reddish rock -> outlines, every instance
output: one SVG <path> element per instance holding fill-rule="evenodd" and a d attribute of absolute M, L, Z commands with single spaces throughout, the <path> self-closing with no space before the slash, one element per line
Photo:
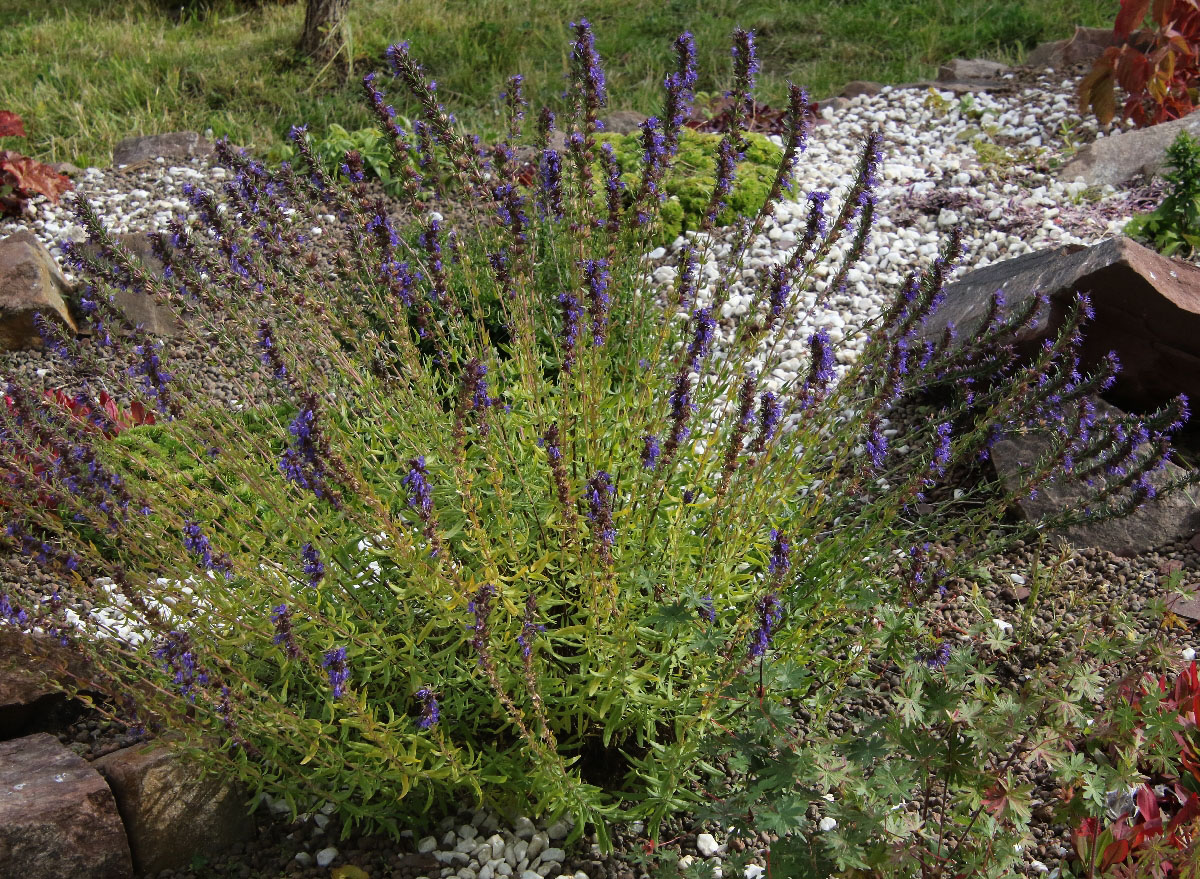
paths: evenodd
<path fill-rule="evenodd" d="M 213 145 L 196 132 L 184 131 L 154 135 L 129 137 L 119 142 L 113 149 L 113 166 L 140 165 L 161 158 L 179 161 L 185 161 L 195 157 L 206 157 L 213 153 Z"/>
<path fill-rule="evenodd" d="M 61 745 L 54 736 L 42 733 L 0 744 L 0 875 L 23 879 L 132 879 L 133 868 L 125 832 L 112 794 L 103 778 L 85 761 Z"/>
<path fill-rule="evenodd" d="M 1188 598 L 1169 594 L 1166 605 L 1168 610 L 1178 616 L 1195 621 L 1200 621 L 1200 599 L 1193 590 Z"/>
<path fill-rule="evenodd" d="M 248 795 L 221 779 L 201 773 L 198 767 L 162 745 L 137 745 L 113 752 L 96 760 L 93 764 L 105 778 L 113 792 L 127 831 L 134 864 L 140 873 L 148 874 L 184 867 L 197 855 L 213 854 L 250 837 L 254 827 L 244 804 Z"/>
<path fill-rule="evenodd" d="M 1096 318 L 1085 327 L 1082 353 L 1084 369 L 1094 369 L 1110 350 L 1117 352 L 1122 366 L 1116 382 L 1105 397 L 1125 409 L 1139 412 L 1161 405 L 1180 393 L 1200 401 L 1200 267 L 1167 258 L 1124 237 L 1106 240 L 1094 246 L 1067 245 L 998 262 L 970 273 L 946 288 L 946 301 L 922 331 L 927 338 L 940 339 L 948 322 L 955 324 L 961 338 L 968 338 L 984 316 L 995 291 L 1003 289 L 1008 307 L 1016 307 L 1041 291 L 1049 296 L 1051 304 L 1038 315 L 1033 326 L 1018 336 L 1018 350 L 1029 356 L 1060 327 L 1066 308 L 1077 292 L 1089 294 Z"/>
<path fill-rule="evenodd" d="M 34 325 L 34 315 L 39 312 L 49 319 L 56 319 L 64 324 L 71 334 L 77 330 L 66 304 L 70 289 L 51 255 L 30 231 L 21 230 L 0 240 L 0 350 L 11 350 L 42 345 L 41 339 Z"/>

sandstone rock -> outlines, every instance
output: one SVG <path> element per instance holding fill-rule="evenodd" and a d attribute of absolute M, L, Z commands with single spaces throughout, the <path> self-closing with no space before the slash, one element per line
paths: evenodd
<path fill-rule="evenodd" d="M 130 879 L 134 875 L 127 839 L 111 792 L 98 772 L 48 734 L 42 733 L 0 744 L 0 874 L 23 879 Z"/>
<path fill-rule="evenodd" d="M 1028 54 L 1025 62 L 1028 67 L 1062 69 L 1081 63 L 1091 63 L 1102 54 L 1107 47 L 1115 44 L 1115 39 L 1111 28 L 1077 27 L 1072 38 L 1040 44 Z"/>
<path fill-rule="evenodd" d="M 137 290 L 116 289 L 115 294 L 115 303 L 134 325 L 140 325 L 153 337 L 176 337 L 182 330 L 182 324 L 178 316 L 169 306 L 156 304 L 152 296 Z M 148 236 L 141 233 L 127 233 L 116 236 L 117 240 L 143 262 L 152 275 L 161 277 L 163 264 L 152 252 Z M 84 252 L 95 253 L 94 245 L 88 244 L 83 247 Z"/>
<path fill-rule="evenodd" d="M 1182 130 L 1194 136 L 1200 136 L 1200 113 L 1194 112 L 1185 117 L 1145 128 L 1119 132 L 1099 139 L 1081 148 L 1070 161 L 1057 172 L 1061 180 L 1072 181 L 1081 176 L 1088 186 L 1120 185 L 1140 174 L 1150 177 L 1158 173 L 1164 165 L 1166 150 Z"/>
<path fill-rule="evenodd" d="M 253 832 L 253 823 L 248 819 L 242 792 L 223 780 L 201 774 L 197 768 L 167 748 L 157 745 L 136 745 L 101 757 L 93 764 L 106 779 L 113 792 L 127 831 L 134 863 L 141 874 L 185 867 L 195 855 L 218 851 L 248 838 Z"/>
<path fill-rule="evenodd" d="M 641 123 L 648 118 L 645 114 L 630 110 L 618 110 L 611 113 L 604 119 L 605 125 L 604 132 L 622 135 L 637 132 Z"/>
<path fill-rule="evenodd" d="M 34 326 L 34 315 L 39 312 L 48 318 L 58 318 L 73 334 L 77 328 L 68 310 L 65 298 L 71 290 L 50 254 L 30 231 L 21 230 L 0 240 L 0 350 L 11 350 L 42 345 L 41 339 Z"/>
<path fill-rule="evenodd" d="M 1119 556 L 1133 556 L 1193 535 L 1200 526 L 1200 489 L 1192 488 L 1153 498 L 1127 517 L 1073 526 L 1065 531 L 1064 536 L 1078 548 L 1091 547 L 1105 550 Z M 1003 437 L 992 449 L 991 458 L 998 474 L 1007 487 L 1019 485 L 1023 470 L 1035 463 L 1049 448 L 1050 440 L 1041 434 L 1033 433 Z M 1096 488 L 1090 488 L 1080 480 L 1066 476 L 1042 486 L 1035 497 L 1019 501 L 1019 507 L 1027 518 L 1034 519 L 1070 508 L 1079 509 L 1091 492 L 1102 487 L 1103 476 L 1098 475 Z M 1160 487 L 1184 474 L 1182 469 L 1168 462 L 1165 468 L 1150 475 L 1152 483 Z M 1102 401 L 1096 400 L 1097 412 L 1121 414 Z"/>
<path fill-rule="evenodd" d="M 113 166 L 136 165 L 153 161 L 160 157 L 167 159 L 182 160 L 210 155 L 213 151 L 213 145 L 196 132 L 185 131 L 154 135 L 129 137 L 119 142 L 113 149 Z"/>
<path fill-rule="evenodd" d="M 939 68 L 937 78 L 939 82 L 960 82 L 974 80 L 988 80 L 997 79 L 1010 70 L 1007 65 L 997 62 L 981 59 L 955 59 Z"/>
<path fill-rule="evenodd" d="M 926 338 L 940 339 L 949 321 L 959 329 L 959 338 L 966 338 L 984 317 L 994 291 L 1003 289 L 1008 307 L 1016 307 L 1041 291 L 1048 295 L 1051 303 L 1038 316 L 1033 326 L 1018 336 L 1018 351 L 1029 355 L 1060 326 L 1067 307 L 1077 292 L 1089 294 L 1096 317 L 1085 328 L 1082 355 L 1084 369 L 1093 369 L 1110 350 L 1118 352 L 1122 368 L 1106 398 L 1127 409 L 1140 411 L 1159 406 L 1181 392 L 1200 400 L 1200 267 L 1167 258 L 1124 237 L 1109 239 L 1091 247 L 1069 245 L 1028 254 L 976 270 L 946 288 L 946 301 L 922 331 Z"/>
<path fill-rule="evenodd" d="M 855 80 L 847 83 L 839 95 L 844 98 L 852 98 L 860 96 L 873 96 L 881 93 L 883 87 L 880 83 L 872 81 Z"/>

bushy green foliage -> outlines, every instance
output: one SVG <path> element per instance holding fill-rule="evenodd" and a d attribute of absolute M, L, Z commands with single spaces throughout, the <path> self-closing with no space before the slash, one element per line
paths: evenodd
<path fill-rule="evenodd" d="M 1161 603 L 1133 612 L 1095 601 L 1074 582 L 1068 551 L 1029 572 L 1034 590 L 1022 615 L 998 620 L 981 591 L 994 576 L 982 567 L 964 572 L 963 584 L 918 604 L 886 610 L 847 629 L 829 649 L 872 655 L 880 673 L 849 678 L 830 714 L 807 710 L 802 724 L 777 709 L 757 711 L 747 727 L 725 742 L 714 741 L 712 757 L 745 781 L 704 815 L 745 834 L 770 830 L 782 838 L 770 851 L 772 872 L 800 879 L 829 876 L 880 877 L 1006 877 L 1016 875 L 1030 845 L 1035 805 L 1053 811 L 1052 826 L 1074 827 L 1086 816 L 1104 816 L 1109 793 L 1138 785 L 1144 755 L 1175 745 L 1166 729 L 1135 735 L 1135 723 L 1105 732 L 1111 747 L 1104 753 L 1088 742 L 1115 717 L 1125 714 L 1111 670 L 1116 663 L 1140 671 L 1161 666 Z M 971 622 L 956 632 L 944 657 L 915 656 L 907 640 L 950 616 Z M 1059 802 L 1041 802 L 1032 780 L 1043 773 L 1070 795 Z M 1050 630 L 1032 620 L 1046 605 L 1059 607 L 1061 623 Z M 1063 857 L 1063 875 L 1091 875 L 1074 869 Z M 725 780 L 718 777 L 711 788 L 719 793 Z"/>
<path fill-rule="evenodd" d="M 331 123 L 325 134 L 319 137 L 308 136 L 310 148 L 327 173 L 334 176 L 342 175 L 340 168 L 348 151 L 354 150 L 361 156 L 366 170 L 372 178 L 379 179 L 388 195 L 398 196 L 402 191 L 400 180 L 400 168 L 411 167 L 412 163 L 407 157 L 403 164 L 397 167 L 394 150 L 377 127 L 365 128 L 349 131 L 337 123 Z M 284 161 L 294 161 L 298 153 L 292 144 L 285 143 L 276 146 L 267 152 L 267 160 L 275 164 Z"/>
<path fill-rule="evenodd" d="M 685 128 L 681 132 L 679 153 L 674 166 L 663 187 L 668 200 L 661 206 L 660 228 L 653 242 L 660 244 L 670 243 L 686 231 L 697 231 L 701 226 L 715 182 L 714 164 L 720 135 L 704 133 Z M 762 134 L 747 134 L 748 145 L 726 208 L 718 216 L 719 225 L 729 225 L 739 216 L 752 216 L 757 212 L 769 193 L 782 157 L 781 149 Z M 639 133 L 624 135 L 601 135 L 600 141 L 612 143 L 627 185 L 635 188 L 642 161 L 642 149 Z"/>
<path fill-rule="evenodd" d="M 707 742 L 745 727 L 755 704 L 782 718 L 791 710 L 829 711 L 850 681 L 877 676 L 876 642 L 841 650 L 850 629 L 880 619 L 888 635 L 882 656 L 937 657 L 949 632 L 912 610 L 960 565 L 1023 532 L 1130 511 L 1149 495 L 1148 475 L 1166 456 L 1178 405 L 1145 417 L 1096 415 L 1087 399 L 1108 377 L 1077 373 L 1080 308 L 1031 363 L 1016 363 L 1008 342 L 1039 304 L 993 312 L 961 344 L 918 337 L 957 255 L 956 237 L 906 285 L 880 320 L 857 330 L 861 351 L 837 353 L 824 330 L 794 341 L 792 327 L 839 290 L 871 231 L 881 136 L 872 133 L 840 203 L 810 192 L 808 230 L 778 266 L 754 277 L 743 271 L 808 134 L 809 102 L 793 88 L 781 164 L 760 209 L 718 240 L 712 234 L 742 149 L 755 62 L 753 37 L 737 31 L 731 124 L 716 150 L 726 160 L 699 226 L 678 252 L 675 284 L 655 290 L 644 255 L 661 229 L 656 185 L 672 178 L 674 141 L 694 80 L 684 36 L 656 147 L 623 191 L 595 136 L 604 83 L 587 23 L 575 25 L 565 152 L 546 151 L 548 124 L 538 126 L 539 179 L 524 190 L 512 161 L 523 108 L 511 80 L 512 135 L 488 165 L 454 127 L 404 45 L 389 59 L 423 111 L 437 149 L 428 162 L 469 197 L 455 226 L 426 211 L 417 229 L 396 229 L 359 184 L 331 181 L 301 135 L 297 165 L 273 172 L 223 143 L 218 154 L 232 172 L 223 196 L 188 190 L 196 216 L 154 243 L 166 270 L 154 276 L 111 237 L 82 200 L 78 212 L 100 256 L 73 250 L 74 266 L 90 279 L 80 302 L 109 358 L 46 325 L 46 341 L 71 367 L 159 406 L 160 422 L 117 443 L 95 443 L 14 381 L 0 436 L 16 451 L 0 459 L 24 488 L 0 541 L 67 581 L 52 602 L 24 584 L 0 599 L 7 622 L 54 631 L 94 661 L 96 685 L 155 730 L 173 730 L 212 765 L 303 810 L 328 799 L 342 818 L 397 832 L 409 811 L 455 807 L 465 794 L 507 811 L 572 815 L 608 845 L 608 820 L 645 818 L 653 835 L 666 816 L 697 805 Z M 186 315 L 185 332 L 243 365 L 229 379 L 251 391 L 263 381 L 286 405 L 249 414 L 208 401 L 205 368 L 171 358 L 171 344 L 103 331 L 126 322 L 109 298 L 116 286 L 142 290 Z M 1052 425 L 1046 453 L 1006 488 L 981 475 L 978 489 L 926 504 L 951 472 L 976 466 L 1000 434 Z M 1005 509 L 1071 466 L 1120 468 L 1080 509 L 1006 525 Z M 367 91 L 400 161 L 412 154 L 374 79 Z M 335 212 L 354 233 L 343 247 L 313 246 L 309 230 Z M 896 403 L 935 389 L 941 394 L 920 419 L 886 427 Z M 723 306 L 736 290 L 753 300 L 748 318 L 719 327 Z M 923 544 L 953 537 L 964 542 L 957 558 L 936 564 Z M 81 526 L 108 535 L 104 549 L 78 537 Z M 424 179 L 403 181 L 414 212 Z M 489 329 L 491 307 L 501 311 L 500 334 Z M 1148 446 L 1114 441 L 1145 434 Z"/>
<path fill-rule="evenodd" d="M 1166 151 L 1167 172 L 1164 176 L 1170 185 L 1170 190 L 1159 207 L 1150 213 L 1136 215 L 1126 225 L 1124 231 L 1126 235 L 1143 241 L 1166 256 L 1191 257 L 1200 245 L 1200 141 L 1185 131 L 1181 131 Z"/>

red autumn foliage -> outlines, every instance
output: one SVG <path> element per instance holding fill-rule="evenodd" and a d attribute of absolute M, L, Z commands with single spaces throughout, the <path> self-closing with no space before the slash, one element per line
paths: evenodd
<path fill-rule="evenodd" d="M 1116 116 L 1117 100 L 1114 87 L 1118 85 L 1128 94 L 1121 112 L 1140 128 L 1185 116 L 1195 108 L 1200 77 L 1200 0 L 1123 0 L 1114 25 L 1114 38 L 1121 44 L 1108 47 L 1078 87 L 1079 113 L 1084 114 L 1090 109 L 1102 124 L 1107 124 Z M 1149 30 L 1138 32 L 1139 40 L 1130 40 L 1148 13 L 1152 26 Z"/>
<path fill-rule="evenodd" d="M 133 401 L 128 410 L 122 410 L 108 394 L 102 391 L 96 405 L 79 396 L 71 397 L 59 389 L 44 391 L 45 400 L 63 409 L 75 420 L 90 430 L 100 433 L 107 439 L 111 439 L 127 429 L 138 426 L 156 424 L 156 418 L 153 412 L 146 409 L 140 401 Z M 0 467 L 0 480 L 13 484 L 18 482 L 18 475 L 14 472 L 5 473 Z M 3 401 L 10 414 L 16 414 L 15 402 L 11 396 L 4 394 Z M 36 462 L 33 466 L 33 475 L 40 477 L 46 472 L 46 466 Z M 15 463 L 24 462 L 28 468 L 28 458 L 18 450 Z M 102 414 L 93 416 L 94 404 Z M 0 500 L 0 509 L 9 505 L 5 501 Z M 43 502 L 49 502 L 49 495 L 42 495 Z M 0 436 L 0 447 L 4 439 Z"/>
<path fill-rule="evenodd" d="M 1097 818 L 1086 818 L 1071 836 L 1076 854 L 1088 871 L 1084 875 L 1112 877 L 1126 879 L 1143 875 L 1169 877 L 1181 875 L 1177 867 L 1194 862 L 1200 836 L 1200 733 L 1200 678 L 1194 661 L 1178 675 L 1172 686 L 1163 675 L 1149 685 L 1156 686 L 1162 697 L 1153 712 L 1176 719 L 1182 729 L 1173 733 L 1180 750 L 1179 770 L 1167 775 L 1154 775 L 1136 790 L 1133 810 L 1104 827 Z M 1144 712 L 1143 703 L 1150 691 L 1146 683 L 1134 683 L 1123 694 L 1140 716 Z"/>
<path fill-rule="evenodd" d="M 74 186 L 68 178 L 42 163 L 12 150 L 0 149 L 0 215 L 19 215 L 23 210 L 27 201 L 35 195 L 43 195 L 56 204 L 61 195 Z M 26 137 L 23 121 L 19 116 L 9 111 L 0 111 L 0 137 Z"/>

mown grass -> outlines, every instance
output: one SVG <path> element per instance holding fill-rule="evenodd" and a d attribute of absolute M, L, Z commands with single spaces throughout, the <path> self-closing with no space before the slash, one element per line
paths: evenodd
<path fill-rule="evenodd" d="M 779 101 L 788 79 L 808 86 L 815 97 L 830 95 L 852 78 L 899 82 L 931 75 L 937 64 L 957 55 L 1019 61 L 1036 42 L 1068 36 L 1076 24 L 1104 26 L 1114 19 L 1118 0 L 793 0 L 353 0 L 350 21 L 352 76 L 336 68 L 320 69 L 295 55 L 294 46 L 303 17 L 303 3 L 245 7 L 223 0 L 207 11 L 181 14 L 168 0 L 5 0 L 0 3 L 0 107 L 23 115 L 30 137 L 3 143 L 43 159 L 107 165 L 114 142 L 130 134 L 205 128 L 262 151 L 279 142 L 291 123 L 307 121 L 318 134 L 332 121 L 351 129 L 371 124 L 360 97 L 359 74 L 381 65 L 387 44 L 407 38 L 439 84 L 439 93 L 465 126 L 486 136 L 496 130 L 499 106 L 496 95 L 509 73 L 524 72 L 534 101 L 553 100 L 561 90 L 567 63 L 568 22 L 581 14 L 595 23 L 598 47 L 606 62 L 614 107 L 653 112 L 659 104 L 659 84 L 670 62 L 670 40 L 686 27 L 697 36 L 702 91 L 721 92 L 728 85 L 728 35 L 736 24 L 756 30 L 763 60 L 762 93 L 766 101 Z M 397 93 L 395 105 L 404 114 L 406 101 Z"/>

